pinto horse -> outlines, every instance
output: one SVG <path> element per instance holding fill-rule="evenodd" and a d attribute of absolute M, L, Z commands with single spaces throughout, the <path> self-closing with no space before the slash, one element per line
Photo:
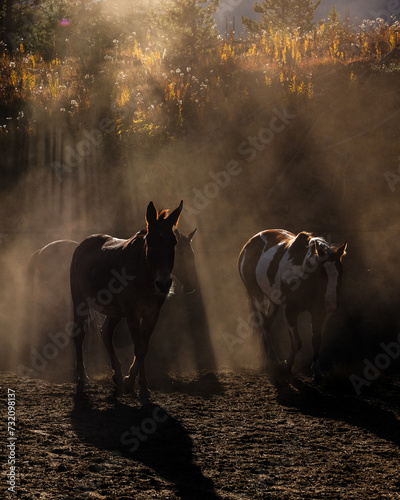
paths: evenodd
<path fill-rule="evenodd" d="M 77 247 L 72 258 L 70 276 L 72 297 L 74 309 L 74 339 L 75 343 L 78 383 L 83 383 L 87 380 L 83 360 L 82 348 L 85 332 L 85 324 L 91 307 L 106 316 L 102 329 L 102 337 L 111 360 L 114 382 L 119 389 L 134 393 L 136 376 L 138 375 L 141 399 L 147 399 L 149 395 L 145 370 L 145 359 L 148 349 L 149 341 L 158 319 L 161 308 L 170 290 L 172 283 L 171 273 L 174 265 L 176 238 L 173 229 L 177 224 L 182 210 L 183 202 L 170 214 L 166 211 L 158 212 L 153 203 L 149 202 L 146 213 L 147 230 L 139 232 L 130 239 L 124 240 L 105 235 L 94 235 L 87 238 Z M 135 356 L 128 376 L 123 379 L 120 362 L 113 347 L 112 338 L 114 331 L 122 317 L 126 317 L 135 350 Z"/>
<path fill-rule="evenodd" d="M 313 351 L 313 371 L 315 381 L 322 380 L 319 358 L 322 332 L 326 317 L 338 309 L 338 294 L 341 282 L 342 270 L 342 258 L 346 252 L 347 242 L 338 247 L 331 246 L 323 238 L 313 237 L 309 232 L 300 232 L 297 236 L 285 230 L 266 230 L 255 235 L 244 246 L 239 256 L 239 273 L 250 298 L 251 308 L 261 332 L 263 346 L 269 360 L 276 363 L 277 357 L 270 336 L 272 325 L 280 308 L 282 309 L 291 340 L 291 353 L 282 366 L 290 372 L 297 353 L 302 348 L 298 330 L 297 319 L 302 312 L 307 311 L 311 313 L 313 333 L 312 339 Z"/>

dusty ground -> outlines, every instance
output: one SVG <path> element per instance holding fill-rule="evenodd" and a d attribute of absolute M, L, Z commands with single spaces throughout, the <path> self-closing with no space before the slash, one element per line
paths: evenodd
<path fill-rule="evenodd" d="M 375 382 L 360 398 L 350 390 L 316 387 L 308 378 L 298 377 L 274 385 L 266 375 L 255 372 L 234 373 L 221 371 L 172 377 L 162 386 L 153 389 L 152 402 L 144 406 L 130 396 L 116 396 L 107 377 L 90 384 L 83 393 L 77 395 L 74 384 L 53 384 L 39 380 L 21 380 L 11 373 L 0 374 L 2 463 L 0 497 L 4 499 L 6 490 L 7 454 L 6 401 L 8 387 L 16 391 L 17 480 L 14 498 L 29 499 L 179 499 L 260 499 L 264 498 L 291 499 L 367 499 L 400 498 L 399 466 L 400 462 L 400 381 Z"/>

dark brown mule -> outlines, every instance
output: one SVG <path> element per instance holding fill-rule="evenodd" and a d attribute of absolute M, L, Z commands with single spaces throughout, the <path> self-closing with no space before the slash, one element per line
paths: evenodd
<path fill-rule="evenodd" d="M 119 388 L 134 392 L 135 380 L 138 374 L 141 399 L 149 396 L 145 371 L 145 359 L 150 338 L 158 319 L 161 308 L 170 290 L 172 282 L 171 274 L 174 264 L 176 237 L 173 231 L 178 222 L 183 206 L 183 202 L 171 213 L 157 211 L 151 201 L 146 211 L 147 233 L 140 232 L 128 240 L 123 240 L 104 235 L 94 235 L 87 238 L 78 246 L 73 255 L 71 266 L 71 289 L 74 308 L 74 339 L 75 343 L 78 381 L 84 384 L 86 377 L 82 352 L 82 348 L 85 332 L 85 323 L 89 314 L 89 309 L 93 308 L 106 316 L 102 331 L 102 336 L 114 370 L 113 380 Z M 126 318 L 135 349 L 135 357 L 131 366 L 129 376 L 123 379 L 120 362 L 116 355 L 112 342 L 112 334 L 122 317 Z"/>
<path fill-rule="evenodd" d="M 27 289 L 26 310 L 27 314 L 22 326 L 23 330 L 22 336 L 26 339 L 24 362 L 30 364 L 33 347 L 41 350 L 41 342 L 52 343 L 56 342 L 59 349 L 63 350 L 68 346 L 72 333 L 69 328 L 70 314 L 72 303 L 70 284 L 70 271 L 72 256 L 79 243 L 71 240 L 58 240 L 50 243 L 38 250 L 31 256 L 28 267 L 29 285 Z M 177 242 L 175 253 L 174 278 L 180 282 L 185 292 L 190 293 L 197 287 L 197 275 L 195 265 L 195 256 L 191 245 L 196 229 L 187 236 L 175 231 Z M 62 360 L 57 360 L 58 372 L 65 362 L 70 363 L 69 352 L 63 352 Z M 147 230 L 142 230 L 138 234 L 146 235 Z M 92 326 L 98 323 L 99 318 L 95 318 Z"/>

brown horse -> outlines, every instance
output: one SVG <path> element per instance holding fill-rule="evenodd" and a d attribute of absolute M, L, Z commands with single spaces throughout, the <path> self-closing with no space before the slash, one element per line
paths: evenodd
<path fill-rule="evenodd" d="M 42 351 L 49 342 L 54 344 L 54 336 L 64 329 L 66 324 L 70 321 L 71 301 L 69 281 L 69 269 L 73 253 L 79 244 L 73 240 L 58 240 L 50 243 L 33 253 L 29 261 L 27 274 L 28 280 L 24 291 L 25 295 L 24 316 L 21 326 L 21 337 L 25 342 L 23 346 L 25 363 L 31 364 L 33 352 L 37 350 L 41 358 L 46 358 Z M 40 365 L 45 369 L 52 359 L 46 359 Z M 58 366 L 58 373 L 61 367 Z"/>
<path fill-rule="evenodd" d="M 177 225 L 183 206 L 183 202 L 169 214 L 165 211 L 159 212 L 151 201 L 147 208 L 146 215 L 147 231 L 138 233 L 129 239 L 123 240 L 104 235 L 94 235 L 87 238 L 77 247 L 72 258 L 70 276 L 72 297 L 74 309 L 74 337 L 76 353 L 76 367 L 79 384 L 87 380 L 83 361 L 82 348 L 85 332 L 85 324 L 91 307 L 106 316 L 102 331 L 102 336 L 114 370 L 113 379 L 119 389 L 134 393 L 136 375 L 139 379 L 140 395 L 141 399 L 147 399 L 149 395 L 145 370 L 145 362 L 149 341 L 158 319 L 161 308 L 170 290 L 172 283 L 171 273 L 174 265 L 176 238 L 173 229 Z M 123 316 L 126 318 L 135 349 L 135 357 L 130 368 L 129 376 L 123 379 L 120 362 L 115 352 L 112 341 L 113 332 Z"/>

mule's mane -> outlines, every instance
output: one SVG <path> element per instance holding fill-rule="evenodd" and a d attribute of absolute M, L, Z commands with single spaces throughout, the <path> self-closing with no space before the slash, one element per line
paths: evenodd
<path fill-rule="evenodd" d="M 159 212 L 157 209 L 157 220 L 164 219 L 166 219 L 169 214 L 169 210 L 163 210 Z"/>
<path fill-rule="evenodd" d="M 124 249 L 128 247 L 131 244 L 140 238 L 143 238 L 147 234 L 147 230 L 145 229 L 141 229 L 141 230 L 134 234 L 133 236 L 126 240 L 126 241 L 123 247 Z"/>

